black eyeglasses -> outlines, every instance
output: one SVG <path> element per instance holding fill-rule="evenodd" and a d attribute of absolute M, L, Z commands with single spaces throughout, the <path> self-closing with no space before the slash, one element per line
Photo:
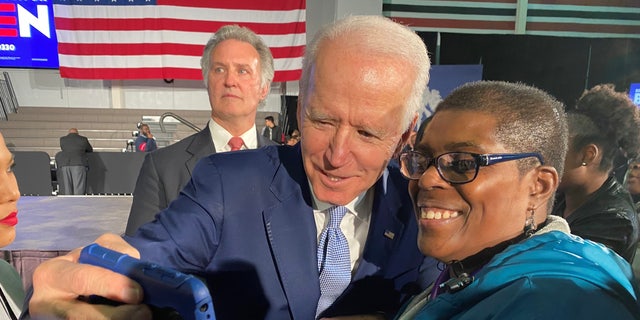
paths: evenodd
<path fill-rule="evenodd" d="M 542 156 L 538 153 L 490 154 L 479 154 L 464 152 L 451 152 L 440 155 L 434 158 L 429 157 L 417 151 L 408 151 L 401 154 L 400 158 L 401 170 L 402 174 L 407 178 L 411 180 L 418 180 L 431 165 L 435 166 L 440 177 L 444 180 L 452 184 L 463 184 L 473 181 L 476 177 L 481 166 L 488 166 L 507 161 L 522 159 L 530 157 L 536 157 L 542 165 L 544 162 Z"/>

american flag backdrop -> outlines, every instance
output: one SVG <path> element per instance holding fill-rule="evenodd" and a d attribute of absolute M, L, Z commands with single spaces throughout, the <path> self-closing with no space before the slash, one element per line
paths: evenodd
<path fill-rule="evenodd" d="M 178 79 L 201 80 L 200 58 L 205 44 L 213 33 L 225 24 L 236 24 L 248 27 L 263 38 L 272 51 L 276 71 L 274 82 L 298 80 L 301 72 L 302 58 L 306 41 L 305 14 L 305 0 L 147 0 L 54 0 L 54 17 L 58 46 L 60 73 L 63 78 L 84 79 Z"/>

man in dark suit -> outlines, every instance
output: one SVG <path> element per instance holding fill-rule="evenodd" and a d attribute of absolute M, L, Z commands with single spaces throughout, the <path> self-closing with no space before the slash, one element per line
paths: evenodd
<path fill-rule="evenodd" d="M 57 175 L 59 186 L 59 194 L 64 195 L 84 195 L 86 190 L 86 185 L 88 165 L 87 152 L 93 152 L 93 148 L 86 137 L 79 135 L 77 128 L 70 128 L 67 135 L 60 138 L 60 143 L 61 151 L 57 153 L 55 158 L 57 166 Z"/>
<path fill-rule="evenodd" d="M 258 134 L 255 124 L 257 109 L 263 102 L 270 89 L 270 84 L 274 76 L 273 58 L 267 45 L 254 34 L 249 34 L 247 29 L 229 28 L 219 30 L 206 45 L 201 61 L 203 74 L 208 91 L 211 109 L 211 119 L 206 128 L 176 143 L 146 155 L 139 174 L 133 194 L 133 201 L 125 233 L 131 236 L 143 224 L 152 220 L 156 214 L 169 205 L 178 195 L 180 191 L 189 180 L 196 162 L 203 157 L 212 153 L 230 151 L 229 140 L 231 136 L 243 137 L 243 146 L 239 149 L 252 149 L 275 143 Z M 238 63 L 245 68 L 255 62 L 254 71 L 261 83 L 252 87 L 243 77 L 230 78 L 227 82 L 208 78 L 220 72 L 231 74 L 241 72 L 237 67 Z M 241 45 L 238 49 L 220 45 L 224 40 L 237 41 Z M 240 93 L 224 97 L 236 87 Z M 254 48 L 248 52 L 246 48 Z"/>
<path fill-rule="evenodd" d="M 265 117 L 265 126 L 263 129 L 263 135 L 264 137 L 273 141 L 278 144 L 283 144 L 283 133 L 281 128 L 275 124 L 275 121 L 273 116 L 269 116 Z"/>
<path fill-rule="evenodd" d="M 407 190 L 408 183 L 389 161 L 402 148 L 415 124 L 428 79 L 429 61 L 424 43 L 413 31 L 381 16 L 352 16 L 324 28 L 305 51 L 297 115 L 302 140 L 295 146 L 270 146 L 254 150 L 210 155 L 197 163 L 190 181 L 177 198 L 153 222 L 143 225 L 133 237 L 103 234 L 98 243 L 132 255 L 202 277 L 210 287 L 217 319 L 313 319 L 356 316 L 360 319 L 385 319 L 393 316 L 406 297 L 433 281 L 433 260 L 422 256 L 417 247 L 417 222 Z M 53 259 L 39 265 L 34 278 L 34 294 L 30 306 L 33 316 L 55 314 L 60 317 L 78 314 L 91 318 L 99 314 L 132 318 L 150 315 L 149 310 L 137 304 L 142 300 L 136 283 L 102 269 L 77 265 L 78 251 L 66 256 Z M 322 276 L 333 271 L 333 262 L 324 258 L 338 237 L 344 253 L 332 256 L 346 267 L 338 272 L 342 281 L 338 292 L 325 285 Z M 74 298 L 98 293 L 130 305 L 115 307 L 86 305 Z M 336 238 L 322 237 L 329 224 Z M 345 216 L 336 224 L 334 214 L 337 208 Z M 328 291 L 333 293 L 327 305 L 318 303 L 326 300 Z"/>

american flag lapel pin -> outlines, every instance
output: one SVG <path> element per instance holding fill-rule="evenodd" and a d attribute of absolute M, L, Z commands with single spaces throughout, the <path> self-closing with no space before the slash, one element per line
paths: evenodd
<path fill-rule="evenodd" d="M 392 231 L 388 230 L 385 230 L 384 235 L 386 237 L 392 240 L 394 239 L 395 235 Z"/>

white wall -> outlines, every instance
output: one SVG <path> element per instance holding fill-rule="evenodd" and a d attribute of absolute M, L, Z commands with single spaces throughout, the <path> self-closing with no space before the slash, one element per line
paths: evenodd
<path fill-rule="evenodd" d="M 11 81 L 20 106 L 54 107 L 71 108 L 102 108 L 188 110 L 209 110 L 210 108 L 206 91 L 202 81 L 176 80 L 172 83 L 168 84 L 161 80 L 127 81 L 93 80 L 74 80 L 61 78 L 57 70 L 1 69 L 0 71 L 7 71 L 10 75 Z M 265 105 L 259 111 L 280 112 L 280 86 L 274 85 Z"/>
<path fill-rule="evenodd" d="M 0 72 L 5 71 L 9 73 L 20 106 L 83 108 L 110 108 L 188 110 L 206 110 L 210 109 L 206 91 L 201 81 L 176 80 L 172 83 L 168 84 L 161 80 L 129 81 L 89 80 L 73 80 L 61 78 L 57 70 L 17 69 L 6 69 L 0 68 Z M 310 41 L 315 33 L 322 25 L 351 14 L 382 14 L 382 0 L 307 0 L 306 20 L 307 26 L 307 40 Z M 259 111 L 281 112 L 281 87 L 275 83 L 266 103 Z M 298 82 L 286 83 L 286 95 L 298 95 Z"/>
<path fill-rule="evenodd" d="M 67 80 L 60 78 L 58 70 L 40 70 L 18 69 L 0 69 L 0 71 L 7 71 L 9 75 L 20 106 L 43 106 L 66 107 L 73 105 L 98 108 L 105 108 L 111 105 L 109 91 L 103 88 L 103 81 L 81 81 Z"/>
<path fill-rule="evenodd" d="M 343 18 L 349 15 L 382 15 L 382 0 L 336 0 L 336 4 L 335 17 L 337 19 Z"/>

